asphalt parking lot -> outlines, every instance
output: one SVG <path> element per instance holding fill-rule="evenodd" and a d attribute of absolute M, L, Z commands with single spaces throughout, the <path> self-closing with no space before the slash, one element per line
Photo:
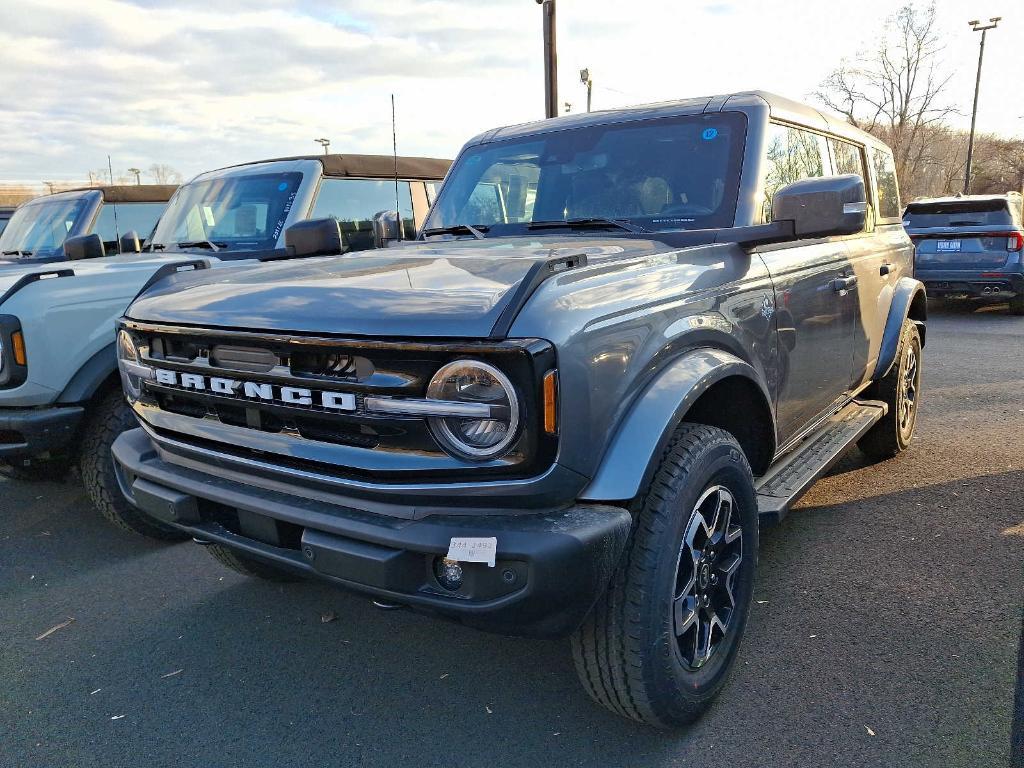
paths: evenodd
<path fill-rule="evenodd" d="M 0 765 L 5 766 L 504 766 L 1003 766 L 1009 761 L 1024 589 L 1024 316 L 938 308 L 929 323 L 923 401 L 917 437 L 911 451 L 884 465 L 869 466 L 856 450 L 813 489 L 781 526 L 764 533 L 753 615 L 735 676 L 709 715 L 685 732 L 664 734 L 620 720 L 590 702 L 577 684 L 566 642 L 501 639 L 406 611 L 383 612 L 363 598 L 311 583 L 274 585 L 237 576 L 193 544 L 160 545 L 120 532 L 98 519 L 74 481 L 27 485 L 0 478 Z"/>

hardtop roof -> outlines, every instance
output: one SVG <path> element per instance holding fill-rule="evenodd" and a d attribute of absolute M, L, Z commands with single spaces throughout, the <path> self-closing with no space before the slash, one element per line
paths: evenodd
<path fill-rule="evenodd" d="M 268 159 L 239 164 L 216 170 L 222 170 L 274 162 L 308 160 L 321 162 L 326 176 L 342 176 L 364 178 L 391 179 L 396 176 L 396 157 L 391 155 L 329 154 L 312 154 Z M 399 178 L 414 180 L 438 180 L 443 179 L 452 161 L 448 159 L 406 156 L 397 156 L 397 174 Z"/>
<path fill-rule="evenodd" d="M 99 192 L 106 203 L 166 203 L 177 189 L 179 185 L 163 184 L 152 185 L 112 185 L 76 188 L 34 198 L 25 203 L 42 202 L 54 199 L 80 197 L 91 192 Z"/>
<path fill-rule="evenodd" d="M 757 90 L 721 95 L 691 98 L 565 115 L 544 120 L 496 128 L 480 134 L 467 142 L 467 146 L 511 138 L 596 125 L 646 119 L 728 111 L 741 108 L 767 109 L 771 117 L 826 132 L 864 144 L 885 147 L 884 142 L 851 124 L 840 116 L 770 92 Z"/>

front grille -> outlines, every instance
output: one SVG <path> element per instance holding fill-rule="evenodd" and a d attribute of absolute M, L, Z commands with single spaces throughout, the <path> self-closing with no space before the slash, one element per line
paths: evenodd
<path fill-rule="evenodd" d="M 180 442 L 217 450 L 227 456 L 257 456 L 263 461 L 291 466 L 315 465 L 319 472 L 329 463 L 333 474 L 394 480 L 415 478 L 458 479 L 462 477 L 530 477 L 551 465 L 556 451 L 555 438 L 544 434 L 539 421 L 542 377 L 555 363 L 552 346 L 542 341 L 414 343 L 286 336 L 159 326 L 124 320 L 123 328 L 131 333 L 144 363 L 176 377 L 173 384 L 156 380 L 144 381 L 138 411 L 143 418 L 154 409 L 162 415 L 158 431 Z M 448 362 L 467 357 L 491 363 L 506 373 L 520 396 L 525 416 L 519 437 L 509 453 L 499 459 L 478 465 L 448 456 L 434 439 L 425 416 L 385 414 L 365 408 L 366 397 L 422 400 L 432 375 Z M 347 465 L 353 454 L 318 452 L 317 446 L 364 450 Z M 273 392 L 273 400 L 257 397 L 258 392 Z M 273 436 L 272 448 L 259 435 Z M 202 388 L 182 389 L 187 381 Z M 287 447 L 302 445 L 302 451 Z"/>

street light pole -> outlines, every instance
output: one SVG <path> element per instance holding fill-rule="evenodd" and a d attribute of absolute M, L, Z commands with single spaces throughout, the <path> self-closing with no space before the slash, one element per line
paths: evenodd
<path fill-rule="evenodd" d="M 964 188 L 964 195 L 970 194 L 970 189 L 975 130 L 982 67 L 986 34 L 988 30 L 996 28 L 1002 17 L 992 17 L 989 24 L 982 26 L 978 20 L 968 22 L 974 32 L 982 32 L 981 37 L 971 123 L 966 161 Z"/>
<path fill-rule="evenodd" d="M 588 68 L 580 69 L 580 75 L 581 83 L 585 85 L 587 89 L 587 112 L 591 112 L 591 107 L 592 87 L 593 83 Z"/>
<path fill-rule="evenodd" d="M 326 138 L 318 138 L 313 141 L 319 144 L 323 147 L 324 153 L 326 156 L 329 152 L 330 139 Z"/>
<path fill-rule="evenodd" d="M 542 5 L 543 17 L 545 83 L 545 118 L 552 118 L 558 116 L 557 72 L 556 19 L 555 0 L 536 0 L 537 4 Z"/>
<path fill-rule="evenodd" d="M 134 174 L 136 178 L 136 184 L 141 185 L 140 175 L 141 173 L 141 169 L 135 168 L 133 167 L 128 169 L 128 172 Z"/>

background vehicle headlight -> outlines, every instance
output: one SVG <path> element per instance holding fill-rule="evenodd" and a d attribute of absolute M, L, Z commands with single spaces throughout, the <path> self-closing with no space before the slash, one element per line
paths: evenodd
<path fill-rule="evenodd" d="M 138 350 L 130 334 L 123 330 L 119 330 L 117 340 L 117 354 L 119 361 L 129 361 L 135 363 L 139 362 Z"/>
<path fill-rule="evenodd" d="M 117 337 L 117 350 L 118 364 L 125 393 L 131 400 L 137 400 L 141 394 L 141 380 L 153 378 L 153 369 L 141 363 L 138 350 L 133 339 L 129 333 L 124 330 L 119 330 Z"/>
<path fill-rule="evenodd" d="M 501 371 L 486 363 L 470 360 L 460 360 L 446 365 L 436 372 L 427 389 L 427 399 L 453 402 L 472 403 L 490 406 L 489 416 L 450 416 L 429 418 L 429 425 L 434 436 L 448 452 L 463 458 L 482 460 L 498 457 L 507 451 L 516 438 L 520 420 L 520 408 L 517 396 L 511 382 Z"/>

